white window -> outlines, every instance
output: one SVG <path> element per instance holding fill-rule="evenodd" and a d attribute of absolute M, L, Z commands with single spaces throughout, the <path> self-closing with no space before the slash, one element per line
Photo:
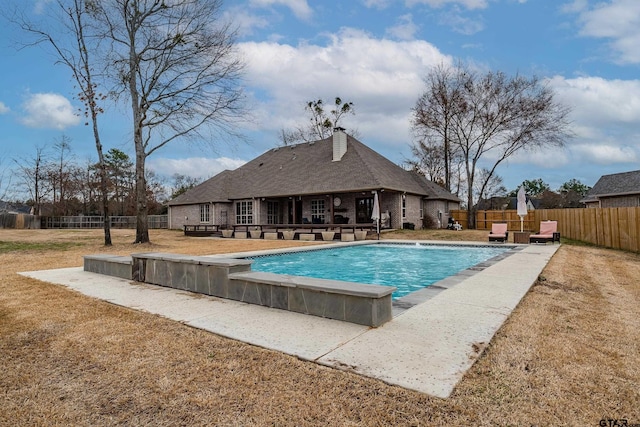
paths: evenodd
<path fill-rule="evenodd" d="M 316 223 L 323 224 L 325 223 L 325 199 L 318 199 L 316 200 L 311 200 L 311 211 L 312 223 Z"/>
<path fill-rule="evenodd" d="M 420 215 L 420 219 L 423 219 L 424 217 L 424 201 L 422 200 L 420 200 L 420 209 L 419 213 Z"/>
<path fill-rule="evenodd" d="M 200 207 L 200 222 L 203 223 L 209 223 L 210 221 L 210 205 L 208 204 L 201 204 Z"/>
<path fill-rule="evenodd" d="M 406 197 L 404 194 L 402 197 L 402 218 L 405 219 L 406 217 Z"/>
<path fill-rule="evenodd" d="M 241 201 L 236 203 L 236 224 L 253 224 L 253 210 L 252 201 Z"/>

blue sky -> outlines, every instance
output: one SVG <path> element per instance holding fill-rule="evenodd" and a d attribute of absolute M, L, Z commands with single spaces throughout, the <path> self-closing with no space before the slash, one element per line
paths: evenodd
<path fill-rule="evenodd" d="M 524 180 L 541 178 L 555 189 L 573 177 L 591 186 L 604 174 L 640 169 L 640 0 L 623 0 L 225 0 L 224 17 L 239 26 L 238 48 L 246 61 L 245 88 L 254 119 L 243 130 L 249 141 L 227 141 L 199 144 L 177 142 L 151 155 L 147 164 L 158 173 L 168 176 L 177 173 L 206 178 L 226 168 L 235 168 L 277 144 L 279 131 L 305 122 L 304 102 L 320 98 L 330 102 L 336 95 L 355 103 L 356 115 L 347 118 L 343 125 L 358 132 L 360 140 L 398 164 L 410 156 L 410 111 L 424 88 L 423 78 L 432 66 L 463 61 L 482 71 L 493 70 L 544 78 L 556 93 L 558 100 L 570 107 L 573 137 L 564 148 L 513 157 L 496 170 L 510 191 Z M 73 151 L 79 162 L 96 157 L 90 130 L 75 114 L 80 106 L 68 70 L 55 62 L 53 54 L 39 47 L 17 49 L 24 35 L 4 22 L 0 29 L 0 170 L 5 172 L 5 185 L 15 159 L 32 157 L 37 147 L 51 146 L 64 135 L 70 137 Z M 126 105 L 111 106 L 102 119 L 104 148 L 118 148 L 133 156 L 129 115 Z M 51 0 L 3 0 L 3 4 L 29 2 L 33 14 L 53 5 Z"/>

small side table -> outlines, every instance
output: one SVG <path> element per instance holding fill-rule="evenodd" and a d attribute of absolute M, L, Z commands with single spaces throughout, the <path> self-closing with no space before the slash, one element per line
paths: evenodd
<path fill-rule="evenodd" d="M 514 239 L 514 243 L 519 244 L 528 244 L 529 242 L 529 238 L 531 234 L 531 232 L 527 231 L 519 232 L 515 231 L 517 232 L 513 232 Z"/>

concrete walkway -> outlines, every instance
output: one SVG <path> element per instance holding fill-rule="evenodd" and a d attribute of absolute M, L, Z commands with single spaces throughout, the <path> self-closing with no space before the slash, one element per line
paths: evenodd
<path fill-rule="evenodd" d="M 120 305 L 156 314 L 233 339 L 293 355 L 325 365 L 348 370 L 389 383 L 442 398 L 448 397 L 456 385 L 535 281 L 560 245 L 530 245 L 508 257 L 395 317 L 383 326 L 375 329 L 364 326 L 206 296 L 168 288 L 131 282 L 127 280 L 86 272 L 79 268 L 26 272 L 20 274 L 43 281 L 66 286 L 87 295 Z"/>

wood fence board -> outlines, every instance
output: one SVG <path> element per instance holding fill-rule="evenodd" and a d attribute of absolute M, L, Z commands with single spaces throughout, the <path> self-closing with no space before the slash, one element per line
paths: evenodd
<path fill-rule="evenodd" d="M 584 241 L 594 244 L 598 244 L 597 229 L 597 209 L 587 209 L 586 215 L 582 216 L 585 220 L 582 230 L 583 236 Z M 577 240 L 582 240 L 581 238 Z"/>
<path fill-rule="evenodd" d="M 618 244 L 618 249 L 623 249 L 629 246 L 628 241 L 628 215 L 627 208 L 617 208 L 617 220 L 618 224 L 615 228 L 615 232 Z"/>
<path fill-rule="evenodd" d="M 637 208 L 630 208 L 629 223 L 630 246 L 629 250 L 636 252 L 640 252 L 640 210 Z"/>
<path fill-rule="evenodd" d="M 603 229 L 603 245 L 607 247 L 612 247 L 613 242 L 611 234 L 612 212 L 611 210 L 603 210 L 603 219 L 602 223 Z"/>
<path fill-rule="evenodd" d="M 602 209 L 595 209 L 595 216 L 594 220 L 595 230 L 595 239 L 592 243 L 597 245 L 604 246 L 604 241 L 603 228 L 602 221 L 603 213 Z"/>

